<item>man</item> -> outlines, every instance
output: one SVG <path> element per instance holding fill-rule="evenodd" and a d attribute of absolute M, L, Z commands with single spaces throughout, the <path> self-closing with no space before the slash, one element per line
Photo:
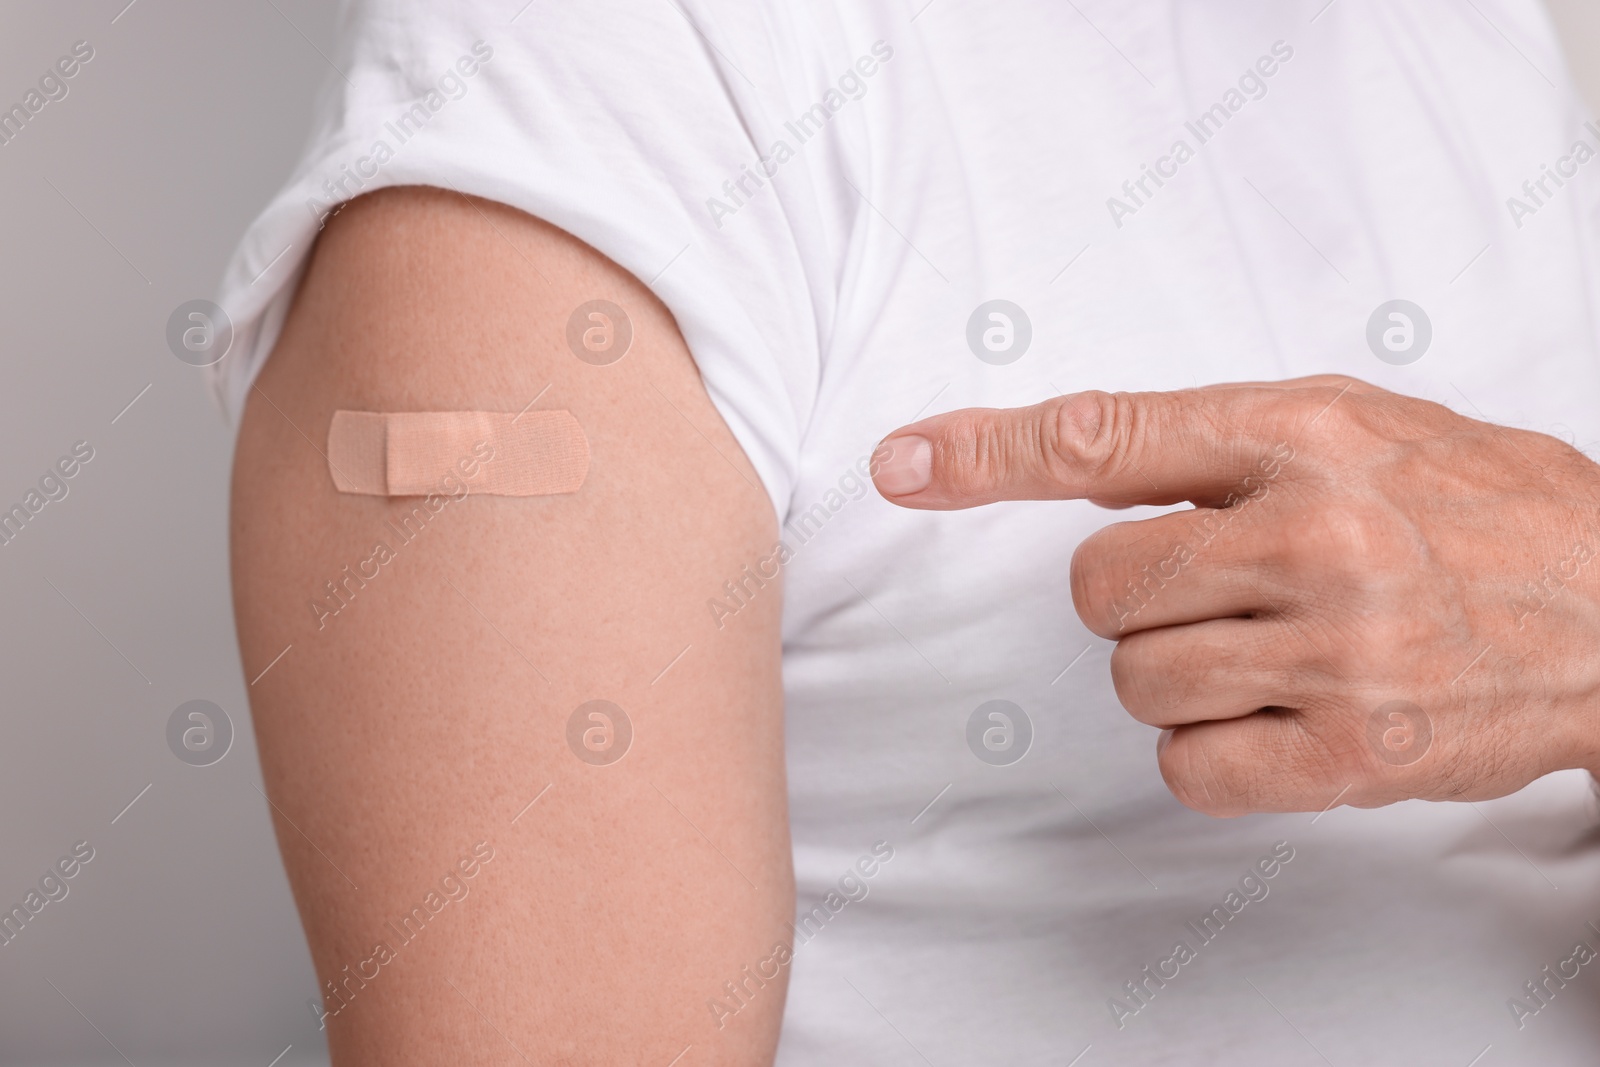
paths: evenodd
<path fill-rule="evenodd" d="M 1595 133 L 1582 125 L 1542 11 L 1528 0 L 1370 4 L 793 5 L 787 3 L 569 6 L 355 4 L 308 155 L 245 241 L 222 299 L 240 327 L 216 383 L 242 419 L 235 474 L 234 571 L 245 672 L 289 650 L 251 694 L 266 778 L 321 985 L 316 1006 L 337 1064 L 487 1061 L 690 1064 L 985 1063 L 1593 1062 L 1589 964 L 1600 942 L 1593 823 L 1600 474 L 1579 449 L 1600 432 L 1592 275 Z M 336 414 L 573 418 L 589 465 L 575 491 L 510 493 L 490 458 L 454 493 L 353 493 L 331 437 Z M 460 902 L 427 893 L 481 842 L 488 851 Z"/>

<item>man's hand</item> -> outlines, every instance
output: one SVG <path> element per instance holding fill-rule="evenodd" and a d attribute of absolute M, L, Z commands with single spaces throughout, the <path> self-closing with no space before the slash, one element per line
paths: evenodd
<path fill-rule="evenodd" d="M 1318 810 L 1337 802 L 1370 808 L 1408 798 L 1479 800 L 1502 796 L 1555 769 L 1600 767 L 1600 467 L 1556 438 L 1475 421 L 1440 406 L 1344 378 L 1320 377 L 1159 393 L 1072 395 L 1024 409 L 959 411 L 921 421 L 890 436 L 894 455 L 875 480 L 886 498 L 911 508 L 954 509 L 1013 499 L 1084 499 L 1111 507 L 1191 501 L 1196 508 L 1104 527 L 1078 547 L 1071 564 L 1074 605 L 1088 629 L 1118 642 L 1111 660 L 1115 691 L 1134 718 L 1163 730 L 1157 745 L 1161 773 L 1180 802 L 1208 814 Z"/>

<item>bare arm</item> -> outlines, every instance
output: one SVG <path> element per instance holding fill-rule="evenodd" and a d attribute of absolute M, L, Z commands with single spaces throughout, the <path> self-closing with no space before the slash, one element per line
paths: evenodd
<path fill-rule="evenodd" d="M 781 1018 L 786 968 L 718 1026 L 707 1002 L 790 937 L 793 890 L 785 809 L 778 592 L 772 585 L 719 631 L 706 601 L 776 541 L 776 527 L 754 471 L 709 401 L 671 316 L 638 281 L 574 238 L 509 208 L 434 190 L 398 189 L 358 199 L 329 222 L 278 344 L 246 406 L 235 463 L 231 550 L 237 623 L 248 678 L 293 648 L 250 688 L 254 723 L 281 848 L 322 983 L 334 1063 L 340 1066 L 479 1062 L 650 1063 L 702 1064 L 770 1064 Z M 410 541 L 396 527 L 420 500 L 337 494 L 323 454 L 333 411 L 519 411 L 544 390 L 534 409 L 568 408 L 587 431 L 593 466 L 577 494 L 541 497 L 470 496 L 446 503 Z M 567 350 L 564 331 L 572 309 L 596 297 L 624 306 L 636 331 L 630 352 L 613 366 L 590 366 Z M 599 767 L 580 760 L 566 741 L 569 715 L 591 699 L 614 701 L 632 721 L 632 747 L 620 761 Z M 390 559 L 368 564 L 379 541 Z"/>

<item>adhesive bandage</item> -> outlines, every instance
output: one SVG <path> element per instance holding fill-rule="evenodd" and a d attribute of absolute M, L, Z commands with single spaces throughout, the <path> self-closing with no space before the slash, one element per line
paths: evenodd
<path fill-rule="evenodd" d="M 473 492 L 509 496 L 533 496 L 572 493 L 584 483 L 589 465 L 589 444 L 576 418 L 569 411 L 485 412 L 369 412 L 336 410 L 329 429 L 327 459 L 334 483 L 339 492 L 386 496 L 420 496 L 438 492 L 441 480 L 450 477 L 469 481 Z"/>

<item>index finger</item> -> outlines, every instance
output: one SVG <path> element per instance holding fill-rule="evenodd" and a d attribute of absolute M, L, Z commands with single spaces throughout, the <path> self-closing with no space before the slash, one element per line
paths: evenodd
<path fill-rule="evenodd" d="M 1267 385 L 1141 393 L 1082 392 L 1015 409 L 967 409 L 934 416 L 897 430 L 882 442 L 890 453 L 873 480 L 884 497 L 904 507 L 935 510 L 968 508 L 1003 500 L 1085 499 L 1109 506 L 1191 502 L 1216 506 L 1254 477 L 1276 477 L 1277 467 L 1293 456 L 1293 446 L 1286 438 L 1285 390 Z"/>

